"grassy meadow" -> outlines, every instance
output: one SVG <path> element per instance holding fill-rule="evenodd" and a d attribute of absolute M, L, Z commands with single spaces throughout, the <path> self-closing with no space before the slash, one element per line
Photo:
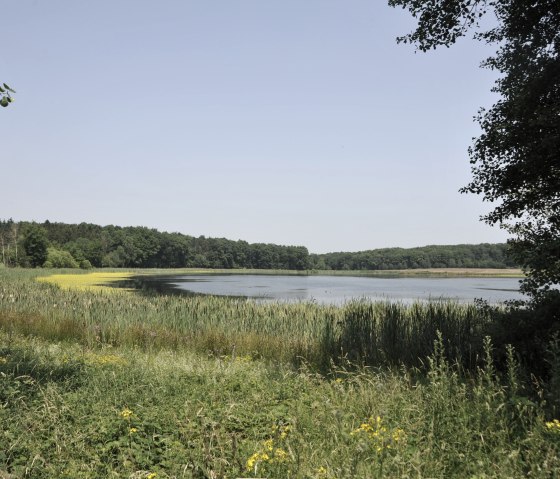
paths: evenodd
<path fill-rule="evenodd" d="M 78 274 L 56 271 L 0 269 L 0 414 L 4 430 L 0 438 L 0 478 L 386 478 L 446 478 L 559 477 L 560 466 L 560 414 L 551 395 L 554 377 L 547 383 L 526 377 L 513 349 L 506 347 L 496 363 L 496 348 L 491 339 L 495 314 L 483 307 L 450 303 L 422 303 L 411 305 L 357 301 L 339 307 L 313 304 L 264 304 L 229 298 L 152 296 L 101 286 L 124 275 L 119 271 Z M 48 279 L 46 273 L 62 275 Z"/>

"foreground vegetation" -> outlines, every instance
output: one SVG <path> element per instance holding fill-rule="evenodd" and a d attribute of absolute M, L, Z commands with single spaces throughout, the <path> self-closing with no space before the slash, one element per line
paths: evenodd
<path fill-rule="evenodd" d="M 310 304 L 264 304 L 220 298 L 149 297 L 99 286 L 100 276 L 66 277 L 66 288 L 36 280 L 38 271 L 4 269 L 0 273 L 0 414 L 3 426 L 0 442 L 0 477 L 69 478 L 127 477 L 136 478 L 252 478 L 501 477 L 559 477 L 560 465 L 560 415 L 556 403 L 560 350 L 549 344 L 551 368 L 548 381 L 528 381 L 513 349 L 507 347 L 501 360 L 498 345 L 484 335 L 491 330 L 492 314 L 487 308 L 440 303 L 408 306 L 398 304 L 355 302 L 340 308 Z M 104 280 L 122 274 L 100 273 Z"/>
<path fill-rule="evenodd" d="M 195 477 L 200 478 L 271 477 L 279 478 L 472 477 L 556 477 L 560 470 L 560 426 L 545 416 L 540 405 L 521 396 L 512 361 L 508 383 L 501 384 L 490 361 L 475 375 L 467 376 L 444 360 L 439 347 L 431 358 L 427 376 L 417 376 L 415 370 L 375 372 L 368 370 L 349 372 L 339 368 L 327 377 L 268 364 L 242 356 L 205 357 L 186 352 L 158 351 L 108 347 L 93 349 L 71 342 L 53 342 L 0 333 L 0 372 L 3 433 L 0 439 L 0 469 L 5 477 L 62 478 L 120 477 L 147 478 Z"/>

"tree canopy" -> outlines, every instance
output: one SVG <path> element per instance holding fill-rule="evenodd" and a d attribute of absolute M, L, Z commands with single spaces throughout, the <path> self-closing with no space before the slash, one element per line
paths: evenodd
<path fill-rule="evenodd" d="M 310 259 L 313 269 L 324 270 L 384 270 L 407 269 L 444 268 L 511 268 L 516 266 L 515 262 L 506 255 L 507 244 L 479 244 L 477 245 L 434 245 L 412 248 L 387 248 L 357 252 L 336 252 L 317 255 L 311 254 Z"/>
<path fill-rule="evenodd" d="M 69 224 L 46 221 L 41 224 L 26 222 L 15 222 L 11 219 L 6 221 L 0 220 L 0 262 L 7 266 L 81 267 L 115 267 L 170 268 L 199 267 L 229 269 L 235 268 L 304 270 L 311 269 L 334 270 L 374 270 L 458 267 L 463 268 L 504 268 L 516 266 L 514 262 L 506 258 L 506 244 L 454 245 L 435 245 L 416 248 L 389 248 L 350 253 L 346 252 L 319 254 L 310 254 L 305 246 L 287 246 L 258 243 L 251 244 L 241 240 L 236 241 L 220 238 L 195 237 L 179 233 L 162 232 L 144 227 L 101 226 L 87 223 Z M 37 229 L 41 236 L 46 236 L 46 249 L 41 246 L 41 255 L 36 255 Z"/>
<path fill-rule="evenodd" d="M 523 266 L 528 275 L 521 287 L 536 299 L 549 294 L 559 294 L 555 287 L 560 280 L 560 2 L 556 0 L 389 0 L 390 6 L 399 6 L 409 10 L 418 21 L 416 31 L 397 39 L 401 42 L 415 44 L 419 50 L 426 51 L 441 46 L 450 46 L 460 37 L 474 30 L 474 38 L 496 45 L 496 53 L 481 64 L 500 73 L 493 90 L 500 95 L 498 101 L 488 110 L 481 109 L 476 118 L 482 131 L 469 150 L 473 180 L 460 191 L 481 194 L 484 201 L 493 202 L 493 209 L 482 218 L 489 224 L 496 224 L 512 233 L 511 249 L 517 262 Z M 489 29 L 481 29 L 481 21 L 486 15 L 485 25 L 492 24 Z"/>
<path fill-rule="evenodd" d="M 36 225 L 31 225 L 26 231 L 23 243 L 30 265 L 34 267 L 42 267 L 48 256 L 48 241 L 46 231 L 42 228 Z"/>

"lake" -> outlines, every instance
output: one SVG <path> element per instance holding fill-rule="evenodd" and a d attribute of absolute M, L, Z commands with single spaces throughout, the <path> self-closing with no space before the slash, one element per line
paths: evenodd
<path fill-rule="evenodd" d="M 365 298 L 373 300 L 390 300 L 408 303 L 419 300 L 451 300 L 461 302 L 471 302 L 477 297 L 492 303 L 498 303 L 508 300 L 525 299 L 519 292 L 519 278 L 496 278 L 448 277 L 444 278 L 394 277 L 368 277 L 313 275 L 206 274 L 194 275 L 137 276 L 123 283 L 124 286 L 155 292 L 193 295 L 208 295 L 242 297 L 255 299 L 261 301 L 311 301 L 327 304 L 340 304 L 355 298 Z"/>

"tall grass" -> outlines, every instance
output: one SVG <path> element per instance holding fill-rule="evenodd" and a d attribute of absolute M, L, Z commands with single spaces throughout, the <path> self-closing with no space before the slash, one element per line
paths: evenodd
<path fill-rule="evenodd" d="M 35 280 L 37 271 L 0 270 L 0 416 L 4 430 L 0 437 L 0 477 L 69 478 L 127 477 L 134 478 L 230 478 L 251 477 L 329 479 L 426 477 L 445 478 L 559 477 L 560 470 L 560 426 L 558 410 L 541 385 L 523 383 L 513 350 L 508 348 L 504 375 L 497 372 L 490 338 L 481 339 L 492 323 L 487 309 L 452 303 L 426 303 L 411 305 L 354 301 L 340 307 L 311 304 L 266 304 L 223 298 L 197 297 L 147 297 L 120 290 L 69 290 Z M 318 374 L 303 363 L 297 370 L 282 362 L 303 359 L 315 366 L 329 366 L 328 374 Z M 417 364 L 423 358 L 425 368 L 369 368 L 360 365 Z M 560 347 L 556 346 L 555 367 L 560 369 Z M 478 366 L 466 371 L 464 364 Z M 272 364 L 256 357 L 276 360 Z"/>
<path fill-rule="evenodd" d="M 352 361 L 368 365 L 385 364 L 399 364 L 416 365 L 420 359 L 429 356 L 438 332 L 442 333 L 449 357 L 471 366 L 477 364 L 482 348 L 482 340 L 490 323 L 490 315 L 473 304 L 459 304 L 445 301 L 416 303 L 409 305 L 388 302 L 380 303 L 364 301 L 356 301 L 346 305 L 342 313 L 344 319 L 335 328 L 325 343 L 324 349 L 334 345 Z"/>
<path fill-rule="evenodd" d="M 36 272 L 0 269 L 0 325 L 4 330 L 36 335 L 57 340 L 78 339 L 90 347 L 105 344 L 139 346 L 151 348 L 185 348 L 220 355 L 247 355 L 285 361 L 303 361 L 320 366 L 344 358 L 363 365 L 402 364 L 415 365 L 430 353 L 437 331 L 442 332 L 449 355 L 471 364 L 480 356 L 482 341 L 490 321 L 488 312 L 475 306 L 448 302 L 415 303 L 410 305 L 389 302 L 351 301 L 341 306 L 310 303 L 261 303 L 249 300 L 215 297 L 142 296 L 114 289 L 80 290 L 62 289 L 55 285 L 35 281 Z"/>
<path fill-rule="evenodd" d="M 558 415 L 546 416 L 540 404 L 520 396 L 516 364 L 510 358 L 506 383 L 496 373 L 489 341 L 485 343 L 485 359 L 479 371 L 467 372 L 447 360 L 442 339 L 436 341 L 434 353 L 428 357 L 426 375 L 417 375 L 415 370 L 337 369 L 331 379 L 305 370 L 241 358 L 209 358 L 183 351 L 146 351 L 121 347 L 90 351 L 70 342 L 59 343 L 0 332 L 0 396 L 3 432 L 0 436 L 0 477 L 44 479 L 151 478 L 276 478 L 280 479 L 475 478 L 556 478 L 560 471 L 560 425 Z"/>

